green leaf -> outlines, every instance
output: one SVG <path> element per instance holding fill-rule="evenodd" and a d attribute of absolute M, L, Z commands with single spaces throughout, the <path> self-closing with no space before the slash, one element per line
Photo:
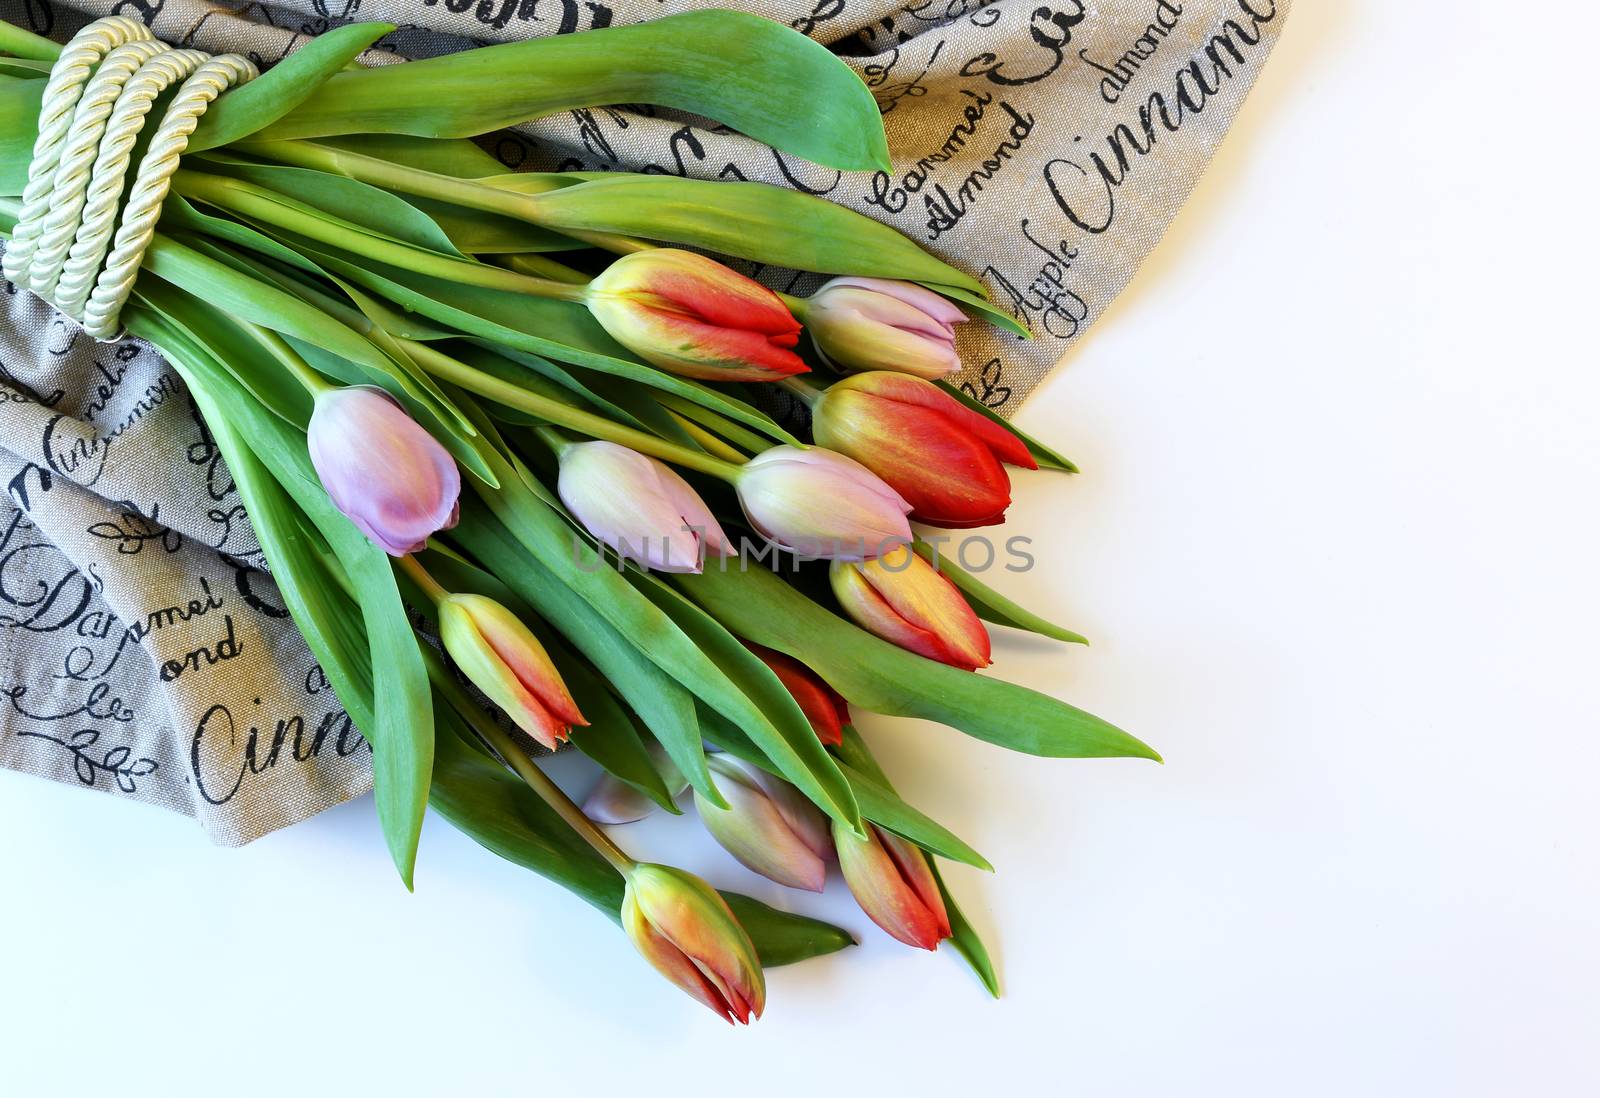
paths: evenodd
<path fill-rule="evenodd" d="M 848 931 L 823 921 L 774 908 L 742 894 L 718 890 L 751 939 L 763 968 L 779 967 L 835 952 L 858 943 Z"/>
<path fill-rule="evenodd" d="M 1011 422 L 958 386 L 942 381 L 938 385 L 971 409 L 1006 428 L 1024 443 L 1041 468 L 1070 473 L 1078 473 L 1078 467 L 1068 459 L 1024 432 Z"/>
<path fill-rule="evenodd" d="M 464 257 L 445 230 L 432 218 L 408 200 L 377 187 L 336 174 L 288 165 L 256 163 L 219 152 L 194 158 L 204 163 L 207 171 L 253 184 L 300 209 L 310 208 L 383 237 L 439 253 Z"/>
<path fill-rule="evenodd" d="M 988 300 L 987 291 L 975 293 L 968 288 L 944 284 L 934 281 L 922 281 L 925 287 L 951 299 L 968 309 L 978 313 L 991 324 L 1008 330 L 1024 339 L 1033 339 L 1033 334 L 1025 323 L 1007 311 Z"/>
<path fill-rule="evenodd" d="M 146 253 L 144 267 L 148 272 L 233 315 L 320 348 L 356 364 L 370 381 L 428 406 L 442 422 L 455 417 L 452 409 L 445 406 L 432 392 L 363 335 L 326 315 L 322 310 L 277 287 L 158 233 Z"/>
<path fill-rule="evenodd" d="M 391 23 L 365 22 L 338 27 L 318 36 L 255 79 L 219 98 L 203 115 L 187 146 L 191 153 L 231 144 L 274 124 L 313 97 L 331 79 L 380 38 L 396 29 Z"/>
<path fill-rule="evenodd" d="M 551 879 L 616 920 L 619 916 L 624 887 L 623 878 L 519 779 L 486 754 L 467 745 L 470 734 L 454 710 L 441 702 L 435 772 L 429 802 L 450 824 L 498 856 Z"/>
<path fill-rule="evenodd" d="M 1151 748 L 1099 718 L 1036 691 L 918 657 L 864 631 L 808 599 L 771 572 L 748 563 L 729 562 L 729 569 L 709 568 L 699 576 L 675 576 L 673 581 L 730 630 L 759 644 L 785 652 L 811 667 L 854 705 L 889 714 L 927 718 L 956 727 L 970 735 L 1020 752 L 1049 757 L 1139 757 L 1160 760 Z"/>
<path fill-rule="evenodd" d="M 860 804 L 863 817 L 913 842 L 931 852 L 985 871 L 993 872 L 993 866 L 980 854 L 944 827 L 903 801 L 891 788 L 848 766 L 840 766 Z"/>
<path fill-rule="evenodd" d="M 1088 645 L 1088 640 L 1081 635 L 1044 619 L 990 588 L 927 542 L 919 539 L 914 542 L 915 551 L 931 563 L 962 592 L 977 615 L 990 622 L 1031 632 L 1064 642 Z"/>
<path fill-rule="evenodd" d="M 0 77 L 0 195 L 20 196 L 26 187 L 45 81 Z"/>
<path fill-rule="evenodd" d="M 0 21 L 0 54 L 12 54 L 19 58 L 52 63 L 60 54 L 62 48 L 59 44 L 8 22 Z"/>
<path fill-rule="evenodd" d="M 321 139 L 320 144 L 426 171 L 458 178 L 471 179 L 504 172 L 506 166 L 474 142 L 467 139 L 434 139 L 395 133 L 352 133 Z M 270 155 L 270 150 L 256 148 L 252 145 L 249 151 Z"/>
<path fill-rule="evenodd" d="M 771 669 L 710 615 L 653 576 L 630 574 L 636 588 L 672 619 L 724 673 L 760 718 L 739 723 L 740 728 L 776 768 L 779 775 L 801 790 L 818 807 L 847 826 L 857 828 L 861 813 L 852 786 L 820 741 L 802 710 Z"/>
<path fill-rule="evenodd" d="M 431 697 L 425 670 L 387 557 L 336 510 L 316 480 L 302 434 L 262 407 L 207 355 L 189 353 L 194 347 L 170 324 L 149 323 L 138 309 L 127 322 L 183 368 L 185 379 L 208 404 L 212 428 L 225 417 L 316 528 L 337 559 L 358 601 L 365 630 L 372 677 L 372 716 L 369 724 L 357 724 L 373 747 L 375 800 L 388 847 L 407 887 L 412 888 L 417 846 L 428 794 L 434 743 Z"/>
<path fill-rule="evenodd" d="M 977 931 L 963 913 L 943 877 L 935 861 L 930 858 L 930 866 L 944 902 L 952 933 L 949 943 L 973 970 L 992 997 L 998 999 L 1001 993 L 998 977 L 986 948 Z"/>
<path fill-rule="evenodd" d="M 761 183 L 699 180 L 674 176 L 612 173 L 604 177 L 525 198 L 540 224 L 559 229 L 607 232 L 661 240 L 797 270 L 922 281 L 963 288 L 980 298 L 986 293 L 981 283 L 931 255 L 896 229 L 818 196 Z"/>
<path fill-rule="evenodd" d="M 314 98 L 303 102 L 261 133 L 268 140 L 359 133 L 399 133 L 430 137 L 470 137 L 570 109 L 642 102 L 714 119 L 781 150 L 841 170 L 888 170 L 890 163 L 878 106 L 859 76 L 823 46 L 778 23 L 745 14 L 706 9 L 639 24 L 492 46 L 400 65 L 341 72 L 328 79 Z"/>

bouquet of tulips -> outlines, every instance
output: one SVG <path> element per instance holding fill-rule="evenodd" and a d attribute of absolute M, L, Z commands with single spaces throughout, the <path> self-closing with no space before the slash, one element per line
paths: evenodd
<path fill-rule="evenodd" d="M 183 376 L 225 458 L 291 616 L 373 753 L 377 813 L 392 857 L 408 887 L 427 806 L 490 850 L 568 887 L 618 922 L 652 966 L 724 1017 L 744 1022 L 764 1009 L 763 969 L 840 949 L 852 940 L 842 929 L 713 888 L 679 868 L 635 862 L 603 829 L 676 805 L 688 788 L 708 831 L 749 869 L 796 889 L 819 890 L 832 859 L 868 916 L 896 939 L 928 950 L 947 939 L 995 989 L 985 949 L 940 879 L 936 858 L 988 868 L 985 858 L 897 793 L 851 722 L 851 709 L 929 718 L 1010 749 L 1052 757 L 1157 756 L 1133 737 L 1068 704 L 976 672 L 991 664 L 987 623 L 1080 641 L 967 574 L 912 526 L 961 529 L 1001 523 L 1011 494 L 1006 466 L 1072 468 L 943 381 L 960 366 L 953 333 L 971 314 L 1017 329 L 977 282 L 883 225 L 818 198 L 765 185 L 619 173 L 508 174 L 470 138 L 567 108 L 641 102 L 711 118 L 786 152 L 846 171 L 889 167 L 875 101 L 851 70 L 803 35 L 753 16 L 707 10 L 637 26 L 492 47 L 409 64 L 363 68 L 356 59 L 391 27 L 358 23 L 325 34 L 262 75 L 246 59 L 167 48 L 133 19 L 98 20 L 64 47 L 0 23 L 0 218 L 6 275 L 105 339 L 125 330 L 154 344 Z M 581 809 L 546 777 L 515 730 L 547 749 L 569 742 L 605 772 Z M 832 277 L 807 298 L 784 296 L 737 272 L 712 255 Z M 780 389 L 809 408 L 809 443 L 767 413 Z"/>

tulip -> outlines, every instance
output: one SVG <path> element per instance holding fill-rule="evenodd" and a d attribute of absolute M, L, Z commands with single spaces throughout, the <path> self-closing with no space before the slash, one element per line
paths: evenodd
<path fill-rule="evenodd" d="M 567 445 L 561 452 L 557 491 L 565 504 L 592 535 L 622 556 L 663 572 L 700 573 L 706 550 L 732 555 L 735 551 L 707 506 L 683 478 L 660 461 L 609 441 L 592 441 Z"/>
<path fill-rule="evenodd" d="M 860 838 L 835 821 L 833 833 L 842 873 L 857 903 L 876 924 L 897 940 L 915 947 L 932 950 L 952 932 L 940 889 L 925 854 L 920 848 L 897 835 L 869 823 L 866 838 Z"/>
<path fill-rule="evenodd" d="M 753 943 L 721 896 L 701 879 L 672 867 L 640 863 L 629 872 L 621 912 L 623 927 L 642 956 L 667 978 L 730 1022 L 746 1023 L 762 1014 L 765 1001 L 765 981 Z"/>
<path fill-rule="evenodd" d="M 984 626 L 955 585 L 908 546 L 900 546 L 877 560 L 862 562 L 833 561 L 829 578 L 835 595 L 848 616 L 866 630 L 909 651 L 968 671 L 991 665 L 990 638 Z"/>
<path fill-rule="evenodd" d="M 871 469 L 911 504 L 912 519 L 943 527 L 965 528 L 1000 523 L 1010 502 L 1010 482 L 1001 462 L 1033 469 L 1038 465 L 1022 442 L 1002 426 L 971 409 L 932 383 L 903 375 L 879 372 L 855 375 L 832 385 L 812 406 L 814 436 L 818 444 L 845 454 Z"/>
<path fill-rule="evenodd" d="M 712 804 L 696 790 L 695 801 L 703 823 L 719 844 L 750 870 L 788 887 L 818 892 L 823 888 L 831 845 L 826 817 L 795 787 L 755 767 L 721 754 L 708 757 L 708 766 L 719 779 L 718 788 L 730 806 L 724 809 Z"/>
<path fill-rule="evenodd" d="M 567 737 L 569 726 L 587 724 L 543 646 L 520 620 L 502 605 L 481 595 L 460 593 L 445 595 L 437 604 L 440 636 L 443 646 L 470 682 L 507 713 L 518 726 L 545 747 L 554 750 Z"/>
<path fill-rule="evenodd" d="M 456 465 L 443 446 L 409 416 L 394 399 L 379 388 L 360 386 L 323 390 L 316 397 L 308 429 L 308 447 L 313 465 L 332 502 L 363 534 L 393 557 L 420 550 L 433 533 L 454 526 L 458 517 L 460 478 Z"/>
<path fill-rule="evenodd" d="M 651 814 L 657 806 L 655 801 L 635 787 L 606 772 L 591 791 L 581 807 L 584 815 L 598 824 L 617 825 L 635 822 Z M 688 783 L 657 742 L 651 742 L 646 750 L 673 799 L 682 794 Z"/>
<path fill-rule="evenodd" d="M 823 744 L 838 745 L 842 743 L 842 726 L 850 722 L 847 701 L 811 669 L 788 655 L 747 642 L 747 647 L 770 668 L 793 697 Z"/>
<path fill-rule="evenodd" d="M 678 375 L 711 380 L 772 380 L 809 370 L 792 349 L 798 342 L 800 326 L 777 293 L 711 259 L 679 249 L 657 248 L 622 256 L 589 284 L 586 302 L 594 318 L 613 338 L 651 364 Z"/>
<path fill-rule="evenodd" d="M 865 277 L 841 277 L 824 284 L 805 304 L 805 326 L 820 354 L 831 363 L 852 370 L 888 370 L 936 380 L 961 368 L 956 350 L 954 325 L 967 321 L 965 314 L 947 299 L 914 283 Z"/>
<path fill-rule="evenodd" d="M 782 548 L 822 558 L 869 559 L 912 539 L 907 514 L 911 507 L 896 491 L 859 462 L 820 447 L 777 446 L 764 451 L 740 468 L 735 484 L 740 504 L 755 530 Z"/>

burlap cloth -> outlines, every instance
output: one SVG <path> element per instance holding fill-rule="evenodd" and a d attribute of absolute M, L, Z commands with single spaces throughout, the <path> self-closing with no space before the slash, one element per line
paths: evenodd
<path fill-rule="evenodd" d="M 229 476 L 180 381 L 156 353 L 135 340 L 96 345 L 27 293 L 0 287 L 0 563 L 0 766 L 187 812 L 219 843 L 240 844 L 357 795 L 371 785 L 368 754 L 283 610 Z M 1188 195 L 1268 56 L 1288 15 L 1290 0 L 998 0 L 720 0 L 791 25 L 836 48 L 867 79 L 882 109 L 896 168 L 892 174 L 847 175 L 783 157 L 738 135 L 618 109 L 581 110 L 525 126 L 495 142 L 499 157 L 514 168 L 618 168 L 764 181 L 806 189 L 885 220 L 976 276 L 1038 334 L 1031 343 L 974 323 L 961 336 L 967 390 L 1001 412 L 1013 411 L 1126 284 Z M 70 6 L 43 0 L 0 0 L 0 17 L 62 41 L 91 17 L 137 14 L 169 43 L 245 53 L 265 66 L 337 23 L 377 19 L 400 25 L 369 61 L 437 54 L 479 43 L 585 30 L 711 5 L 685 0 L 303 0 L 231 9 L 184 0 L 83 0 Z"/>

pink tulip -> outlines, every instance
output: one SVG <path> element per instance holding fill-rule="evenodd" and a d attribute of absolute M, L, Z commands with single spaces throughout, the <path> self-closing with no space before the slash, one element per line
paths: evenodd
<path fill-rule="evenodd" d="M 915 947 L 931 950 L 952 934 L 947 911 L 926 856 L 920 848 L 897 835 L 870 824 L 867 828 L 867 837 L 863 840 L 835 821 L 833 831 L 841 869 L 848 887 L 865 913 L 881 928 L 899 941 Z"/>
<path fill-rule="evenodd" d="M 595 538 L 624 557 L 663 572 L 700 573 L 705 551 L 731 555 L 735 551 L 707 506 L 685 480 L 662 462 L 606 440 L 572 444 L 561 453 L 558 492 L 564 503 Z"/>
<path fill-rule="evenodd" d="M 751 765 L 721 754 L 708 757 L 708 766 L 717 779 L 717 787 L 730 807 L 724 809 L 712 804 L 696 790 L 695 802 L 703 823 L 718 843 L 747 868 L 776 882 L 797 889 L 821 892 L 826 878 L 826 859 L 833 853 L 827 819 L 797 788 Z"/>
<path fill-rule="evenodd" d="M 421 550 L 431 535 L 456 524 L 461 480 L 454 461 L 439 442 L 405 413 L 399 404 L 380 388 L 361 386 L 327 390 L 317 395 L 308 430 L 308 447 L 313 465 L 332 502 L 364 534 L 393 557 Z"/>
<path fill-rule="evenodd" d="M 645 360 L 674 374 L 712 380 L 771 380 L 809 370 L 792 349 L 799 340 L 800 325 L 779 296 L 771 290 L 707 257 L 678 249 L 656 248 L 622 256 L 590 283 L 587 300 L 591 314 L 612 337 Z"/>
<path fill-rule="evenodd" d="M 624 929 L 642 956 L 669 980 L 729 1021 L 743 1024 L 760 1017 L 765 1005 L 765 979 L 753 943 L 721 896 L 700 878 L 675 868 L 653 864 L 639 864 L 629 873 L 621 914 Z"/>
<path fill-rule="evenodd" d="M 760 534 L 785 549 L 823 559 L 870 559 L 911 540 L 907 502 L 875 474 L 856 461 L 820 447 L 777 446 L 763 452 L 741 467 L 735 489 L 748 520 Z"/>
<path fill-rule="evenodd" d="M 940 295 L 910 282 L 862 277 L 842 277 L 826 283 L 806 302 L 805 326 L 819 352 L 832 363 L 851 370 L 890 370 L 930 379 L 946 377 L 962 365 L 955 349 L 955 326 L 968 320 L 960 309 Z"/>

